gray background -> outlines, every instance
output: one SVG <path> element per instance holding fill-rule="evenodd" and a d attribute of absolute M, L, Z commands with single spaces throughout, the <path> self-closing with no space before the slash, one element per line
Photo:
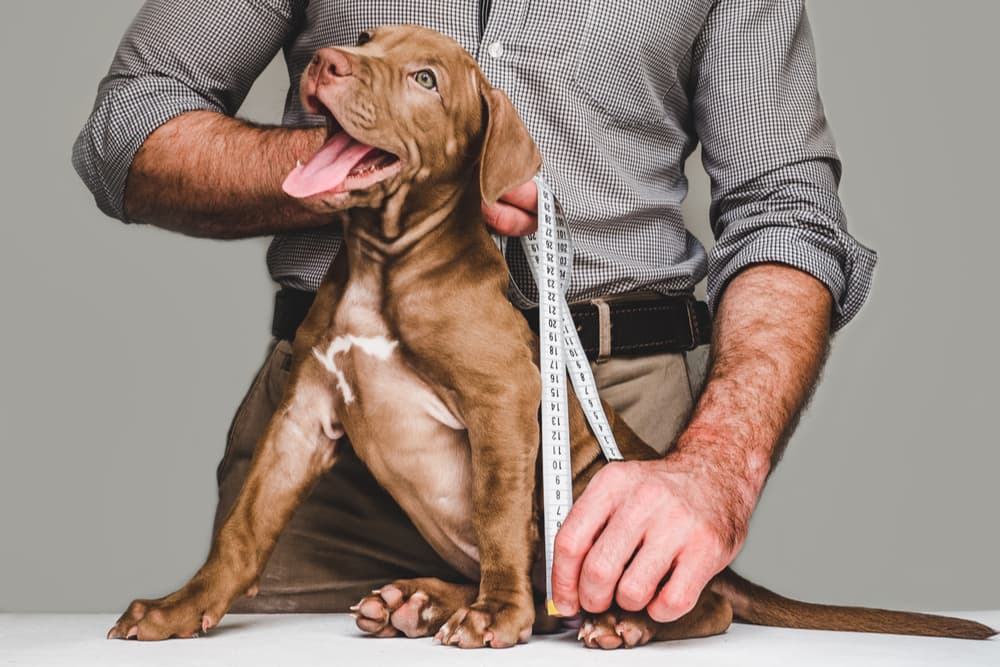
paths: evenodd
<path fill-rule="evenodd" d="M 194 572 L 207 551 L 215 495 L 214 468 L 223 450 L 227 424 L 263 355 L 267 341 L 272 288 L 263 266 L 264 241 L 211 242 L 103 219 L 69 165 L 70 148 L 117 42 L 141 2 L 5 2 L 0 31 L 0 78 L 6 90 L 0 112 L 0 507 L 0 611 L 120 610 L 132 597 L 166 594 Z M 842 191 L 854 234 L 881 253 L 874 293 L 858 319 L 837 337 L 824 380 L 753 520 L 750 539 L 737 564 L 744 574 L 789 594 L 810 599 L 926 609 L 1000 608 L 998 505 L 997 373 L 994 253 L 1000 242 L 995 208 L 1000 140 L 996 119 L 999 3 L 989 1 L 831 0 L 809 3 L 819 52 L 821 88 L 846 167 Z M 259 120 L 278 120 L 285 84 L 281 67 L 269 68 L 241 113 Z M 693 162 L 689 222 L 707 242 L 707 184 L 698 162 Z"/>

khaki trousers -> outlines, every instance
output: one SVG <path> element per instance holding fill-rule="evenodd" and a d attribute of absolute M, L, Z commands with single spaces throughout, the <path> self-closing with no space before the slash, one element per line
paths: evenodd
<path fill-rule="evenodd" d="M 279 540 L 259 582 L 260 593 L 255 599 L 241 598 L 233 605 L 234 612 L 300 612 L 345 611 L 373 589 L 399 578 L 435 577 L 454 582 L 466 581 L 432 550 L 388 493 L 381 488 L 349 446 L 340 445 L 337 461 L 294 515 Z M 636 358 L 612 359 L 592 365 L 601 394 L 645 441 L 663 453 L 672 444 L 690 412 L 692 400 L 686 357 L 682 352 Z M 288 379 L 291 360 L 291 344 L 280 340 L 272 348 L 232 421 L 224 456 L 218 467 L 219 499 L 215 521 L 216 531 L 233 505 L 247 473 L 254 448 L 281 399 Z"/>

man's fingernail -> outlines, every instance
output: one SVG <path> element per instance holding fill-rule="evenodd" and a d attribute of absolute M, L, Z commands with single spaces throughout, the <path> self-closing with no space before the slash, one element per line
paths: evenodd
<path fill-rule="evenodd" d="M 563 600 L 553 600 L 550 604 L 550 615 L 567 617 L 574 615 L 569 611 L 572 606 Z"/>

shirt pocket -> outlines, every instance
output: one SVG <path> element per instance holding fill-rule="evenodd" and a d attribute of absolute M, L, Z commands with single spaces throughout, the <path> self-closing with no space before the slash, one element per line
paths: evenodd
<path fill-rule="evenodd" d="M 573 85 L 593 108 L 607 117 L 608 122 L 627 126 L 660 124 L 665 120 L 667 113 L 664 100 L 677 83 L 682 65 L 688 65 L 692 46 L 703 24 L 709 3 L 690 0 L 664 0 L 648 3 L 625 3 L 590 0 L 578 42 L 575 47 L 572 74 Z"/>

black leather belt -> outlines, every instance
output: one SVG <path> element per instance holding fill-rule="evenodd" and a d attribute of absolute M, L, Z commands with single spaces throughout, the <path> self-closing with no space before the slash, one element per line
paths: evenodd
<path fill-rule="evenodd" d="M 610 346 L 605 345 L 605 356 L 644 356 L 658 353 L 687 351 L 709 342 L 711 337 L 711 321 L 707 305 L 687 295 L 632 299 L 617 298 L 599 303 L 589 302 L 571 304 L 570 309 L 588 360 L 600 357 L 600 334 L 602 326 L 610 333 Z M 276 294 L 272 333 L 278 339 L 292 340 L 314 299 L 314 293 L 282 287 Z M 534 308 L 522 311 L 532 329 L 538 331 L 538 309 Z"/>

